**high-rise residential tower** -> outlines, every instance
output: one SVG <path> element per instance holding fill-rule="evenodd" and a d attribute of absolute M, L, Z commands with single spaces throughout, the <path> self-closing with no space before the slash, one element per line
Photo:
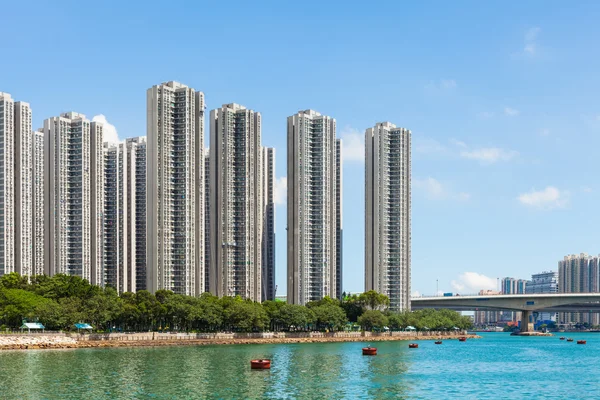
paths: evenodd
<path fill-rule="evenodd" d="M 378 123 L 372 128 L 367 129 L 365 135 L 365 273 L 365 290 L 374 290 L 388 296 L 390 300 L 390 308 L 394 310 L 410 310 L 411 266 L 411 131 L 387 122 Z"/>
<path fill-rule="evenodd" d="M 0 92 L 0 276 L 6 273 L 17 272 L 23 275 L 34 275 L 32 245 L 33 241 L 32 210 L 32 135 L 31 109 L 28 103 L 22 102 L 15 102 L 8 93 Z"/>
<path fill-rule="evenodd" d="M 45 188 L 44 173 L 44 134 L 41 129 L 33 133 L 33 159 L 32 166 L 33 170 L 32 183 L 32 204 L 33 248 L 33 275 L 39 275 L 44 274 L 44 192 Z"/>
<path fill-rule="evenodd" d="M 275 300 L 276 285 L 275 282 L 275 206 L 274 201 L 275 167 L 275 148 L 263 148 L 263 159 L 264 195 L 265 203 L 264 207 L 263 238 L 263 244 L 262 259 L 263 263 L 262 270 L 262 301 L 269 300 Z"/>
<path fill-rule="evenodd" d="M 135 279 L 134 271 L 128 263 L 128 255 L 130 251 L 127 238 L 128 217 L 127 210 L 128 189 L 127 178 L 127 155 L 125 143 L 105 143 L 104 160 L 104 195 L 104 285 L 113 287 L 120 293 L 130 291 L 131 281 Z"/>
<path fill-rule="evenodd" d="M 147 279 L 146 268 L 146 149 L 146 136 L 126 139 L 126 159 L 125 180 L 127 185 L 124 209 L 127 223 L 126 230 L 127 250 L 127 263 L 129 270 L 129 276 L 126 291 L 133 292 L 140 290 L 146 290 Z"/>
<path fill-rule="evenodd" d="M 210 236 L 211 253 L 210 257 L 209 286 L 212 293 L 219 296 L 238 296 L 260 302 L 262 298 L 262 281 L 265 210 L 267 203 L 264 186 L 268 176 L 264 168 L 264 157 L 261 142 L 261 117 L 259 113 L 232 102 L 212 111 L 210 115 Z"/>
<path fill-rule="evenodd" d="M 341 193 L 338 197 L 338 180 L 341 175 L 338 148 L 341 144 L 336 138 L 336 120 L 312 110 L 304 110 L 288 118 L 287 131 L 287 176 L 288 184 L 287 207 L 287 264 L 287 298 L 289 304 L 302 304 L 328 296 L 333 298 L 337 296 L 338 272 L 341 268 L 337 260 L 341 244 L 341 229 L 338 229 L 338 215 L 341 204 Z"/>
<path fill-rule="evenodd" d="M 579 255 L 569 255 L 564 257 L 564 259 L 558 262 L 558 293 L 596 293 L 600 292 L 599 282 L 600 270 L 600 255 L 596 257 L 589 256 L 586 252 Z M 577 313 L 559 313 L 559 322 L 564 323 L 588 323 L 592 325 L 596 325 L 600 323 L 600 319 L 598 313 Z"/>
<path fill-rule="evenodd" d="M 154 86 L 147 91 L 147 214 L 147 289 L 153 292 L 160 289 L 171 290 L 178 294 L 195 295 L 202 292 L 204 285 L 204 174 L 204 94 L 177 82 L 173 81 Z"/>
<path fill-rule="evenodd" d="M 210 192 L 210 150 L 206 149 L 204 154 L 205 172 L 204 170 L 205 180 L 205 213 L 204 217 L 205 221 L 205 248 L 204 252 L 205 256 L 205 262 L 204 275 L 205 283 L 204 292 L 210 292 L 210 255 L 211 251 L 210 246 Z"/>
<path fill-rule="evenodd" d="M 81 114 L 70 112 L 44 121 L 44 170 L 46 187 L 44 193 L 44 241 L 45 272 L 50 275 L 61 273 L 80 276 L 97 285 L 104 285 L 103 243 L 104 180 L 103 143 L 103 127 L 101 123 L 91 122 Z"/>

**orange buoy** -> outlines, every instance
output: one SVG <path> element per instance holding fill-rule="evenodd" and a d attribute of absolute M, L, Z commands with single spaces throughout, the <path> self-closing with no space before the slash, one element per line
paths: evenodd
<path fill-rule="evenodd" d="M 270 369 L 271 365 L 271 361 L 267 359 L 259 359 L 257 360 L 251 360 L 251 369 Z"/>
<path fill-rule="evenodd" d="M 586 344 L 586 340 L 579 340 L 578 339 L 577 344 Z"/>
<path fill-rule="evenodd" d="M 459 337 L 459 339 L 458 340 L 462 342 L 464 342 L 468 339 L 465 337 Z"/>
<path fill-rule="evenodd" d="M 365 355 L 377 355 L 377 348 L 369 346 L 369 347 L 362 348 L 362 354 Z"/>
<path fill-rule="evenodd" d="M 418 348 L 418 344 L 416 343 L 411 343 L 407 346 L 410 348 Z"/>
<path fill-rule="evenodd" d="M 435 344 L 437 345 L 442 344 L 442 341 L 436 341 Z"/>

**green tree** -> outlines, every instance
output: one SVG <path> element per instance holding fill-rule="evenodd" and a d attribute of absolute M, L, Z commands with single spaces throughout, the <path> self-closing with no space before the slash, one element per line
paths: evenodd
<path fill-rule="evenodd" d="M 381 311 L 377 310 L 366 310 L 358 319 L 358 324 L 365 330 L 372 330 L 375 328 L 381 329 L 388 324 L 388 319 Z"/>
<path fill-rule="evenodd" d="M 379 310 L 384 309 L 388 307 L 390 303 L 389 298 L 385 295 L 372 290 L 360 294 L 359 300 L 363 307 L 372 310 Z"/>
<path fill-rule="evenodd" d="M 279 318 L 282 324 L 285 328 L 289 330 L 293 327 L 297 329 L 305 329 L 308 325 L 313 323 L 315 318 L 313 312 L 309 309 L 305 307 L 300 305 L 288 304 L 283 304 L 279 310 Z"/>

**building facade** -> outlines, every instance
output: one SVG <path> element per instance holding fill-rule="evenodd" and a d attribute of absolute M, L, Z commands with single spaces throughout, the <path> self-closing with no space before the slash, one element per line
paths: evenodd
<path fill-rule="evenodd" d="M 265 159 L 261 142 L 261 117 L 259 113 L 232 102 L 212 111 L 210 115 L 210 236 L 210 258 L 209 285 L 211 293 L 220 296 L 238 296 L 256 301 L 262 301 L 262 280 L 265 220 L 267 201 L 265 197 L 265 184 L 268 180 L 264 168 Z"/>
<path fill-rule="evenodd" d="M 288 183 L 287 214 L 287 292 L 288 304 L 305 304 L 310 301 L 319 300 L 326 296 L 334 298 L 338 296 L 338 270 L 342 268 L 337 259 L 341 251 L 341 226 L 338 231 L 338 210 L 341 206 L 341 192 L 338 197 L 338 180 L 341 175 L 341 159 L 338 164 L 338 148 L 340 144 L 336 136 L 336 120 L 312 110 L 305 110 L 288 117 L 287 132 L 287 177 Z"/>
<path fill-rule="evenodd" d="M 44 192 L 45 188 L 44 163 L 44 135 L 43 130 L 39 130 L 33 133 L 33 159 L 32 166 L 33 170 L 32 183 L 32 204 L 33 248 L 33 275 L 39 275 L 44 274 Z"/>
<path fill-rule="evenodd" d="M 496 325 L 499 320 L 500 322 L 500 311 L 484 311 L 476 310 L 474 313 L 474 322 L 476 326 L 483 327 L 492 326 Z M 485 296 L 500 295 L 501 293 L 500 291 L 486 290 L 480 290 L 478 294 L 481 296 Z"/>
<path fill-rule="evenodd" d="M 70 112 L 44 120 L 44 173 L 46 186 L 44 193 L 44 241 L 45 273 L 52 275 L 59 273 L 79 276 L 97 285 L 104 285 L 103 262 L 103 228 L 104 192 L 103 143 L 103 127 L 101 123 L 91 122 L 81 114 Z"/>
<path fill-rule="evenodd" d="M 154 86 L 147 91 L 147 173 L 146 181 L 147 197 L 147 237 L 147 289 L 153 292 L 160 289 L 171 290 L 179 294 L 194 295 L 201 292 L 204 287 L 204 247 L 196 244 L 204 242 L 204 157 L 204 94 L 177 82 L 173 81 Z"/>
<path fill-rule="evenodd" d="M 581 253 L 578 255 L 573 254 L 565 256 L 564 259 L 558 262 L 558 293 L 599 293 L 599 262 L 600 256 L 594 257 L 590 256 L 586 253 Z M 600 325 L 600 319 L 598 313 L 558 313 L 558 319 L 560 323 L 570 324 L 585 323 L 592 325 Z"/>
<path fill-rule="evenodd" d="M 124 184 L 126 184 L 126 200 L 124 206 L 124 212 L 126 216 L 126 220 L 127 262 L 129 272 L 126 291 L 134 292 L 147 289 L 146 256 L 146 161 L 146 137 L 127 138 L 125 143 L 126 159 Z"/>
<path fill-rule="evenodd" d="M 394 310 L 410 310 L 411 242 L 411 132 L 388 122 L 377 123 L 375 127 L 367 129 L 365 136 L 365 150 L 366 154 L 365 171 L 365 290 L 373 290 L 385 294 L 390 298 L 390 308 Z"/>
<path fill-rule="evenodd" d="M 0 276 L 6 273 L 16 272 L 22 275 L 33 275 L 35 272 L 33 268 L 32 181 L 32 145 L 33 139 L 32 134 L 31 109 L 28 103 L 14 101 L 9 93 L 0 92 Z"/>
<path fill-rule="evenodd" d="M 265 200 L 264 210 L 263 235 L 263 249 L 262 253 L 263 257 L 262 274 L 262 296 L 261 301 L 270 300 L 275 300 L 276 291 L 275 270 L 275 205 L 274 201 L 275 179 L 275 148 L 263 148 L 263 160 L 264 192 L 263 196 Z"/>
<path fill-rule="evenodd" d="M 105 143 L 104 162 L 104 176 L 105 182 L 104 191 L 104 284 L 114 288 L 120 293 L 131 291 L 131 284 L 135 277 L 135 268 L 130 268 L 128 257 L 130 252 L 127 235 L 128 219 L 127 209 L 128 189 L 127 179 L 128 161 L 125 143 Z"/>
<path fill-rule="evenodd" d="M 545 294 L 558 293 L 558 271 L 545 271 L 537 274 L 532 274 L 531 280 L 527 282 L 526 289 L 526 294 Z M 557 313 L 539 313 L 536 319 L 544 321 L 550 321 L 548 320 L 556 321 Z"/>

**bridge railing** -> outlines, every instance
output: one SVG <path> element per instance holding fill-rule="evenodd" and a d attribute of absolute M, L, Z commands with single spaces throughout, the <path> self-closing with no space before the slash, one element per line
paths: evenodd
<path fill-rule="evenodd" d="M 412 299 L 425 298 L 434 298 L 453 297 L 457 297 L 478 296 L 494 296 L 485 294 L 482 295 L 478 293 L 470 294 L 463 294 L 453 293 L 452 296 L 442 294 L 424 295 L 426 294 L 415 296 L 411 296 Z"/>

